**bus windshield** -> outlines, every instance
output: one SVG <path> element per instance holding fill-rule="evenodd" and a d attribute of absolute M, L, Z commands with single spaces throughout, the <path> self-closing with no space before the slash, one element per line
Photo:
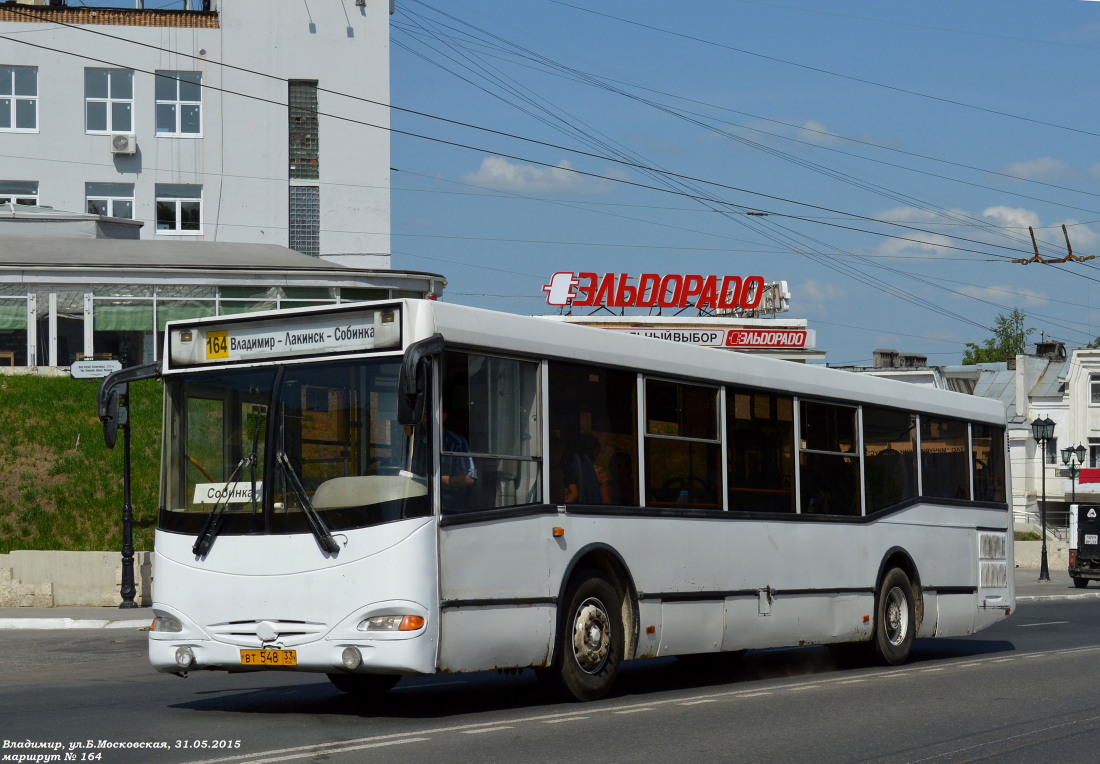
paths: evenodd
<path fill-rule="evenodd" d="M 378 360 L 319 364 L 272 369 L 198 374 L 171 380 L 167 387 L 169 425 L 165 434 L 164 492 L 159 527 L 169 531 L 206 535 L 213 526 L 213 534 L 286 533 L 317 533 L 316 528 L 341 531 L 431 513 L 425 465 L 430 462 L 424 444 L 430 442 L 423 426 L 407 431 L 396 421 L 398 360 Z"/>

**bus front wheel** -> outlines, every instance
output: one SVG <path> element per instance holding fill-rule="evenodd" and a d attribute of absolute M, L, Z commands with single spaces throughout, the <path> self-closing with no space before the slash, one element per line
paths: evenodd
<path fill-rule="evenodd" d="M 559 628 L 554 661 L 547 673 L 551 683 L 568 697 L 583 701 L 597 700 L 607 693 L 616 678 L 624 647 L 624 630 L 622 620 L 622 601 L 617 589 L 598 573 L 586 571 L 575 577 L 565 596 L 566 609 Z"/>
<path fill-rule="evenodd" d="M 361 697 L 367 698 L 383 694 L 396 685 L 401 677 L 390 675 L 366 674 L 352 674 L 330 673 L 326 675 L 330 681 L 338 690 Z"/>
<path fill-rule="evenodd" d="M 874 657 L 881 663 L 888 665 L 899 665 L 907 660 L 915 636 L 915 600 L 911 583 L 905 572 L 898 568 L 893 568 L 886 575 L 880 585 L 876 602 L 876 610 L 874 634 L 872 641 Z"/>

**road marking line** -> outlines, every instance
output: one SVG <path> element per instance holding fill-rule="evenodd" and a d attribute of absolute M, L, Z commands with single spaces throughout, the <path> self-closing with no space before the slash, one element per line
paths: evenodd
<path fill-rule="evenodd" d="M 645 712 L 655 710 L 653 707 L 644 707 L 642 708 L 637 708 L 620 710 L 613 712 L 620 715 Z"/>
<path fill-rule="evenodd" d="M 495 732 L 515 728 L 511 725 L 501 725 L 503 726 L 498 726 L 479 729 L 462 731 L 462 734 L 479 734 Z"/>
<path fill-rule="evenodd" d="M 590 718 L 589 716 L 577 716 L 573 717 L 570 717 L 558 719 L 543 720 L 542 723 L 547 724 L 555 724 L 571 722 L 575 721 L 586 720 Z"/>
<path fill-rule="evenodd" d="M 678 705 L 685 706 L 690 706 L 708 703 L 718 702 L 718 699 L 701 699 L 698 700 L 682 702 Z"/>
<path fill-rule="evenodd" d="M 1067 620 L 1063 620 L 1061 621 L 1048 622 L 1025 624 L 1020 624 L 1016 627 L 1020 628 L 1024 628 L 1040 626 L 1055 625 L 1071 623 Z"/>
<path fill-rule="evenodd" d="M 310 747 L 313 749 L 298 752 L 283 756 L 254 759 L 246 759 L 251 764 L 272 764 L 272 763 L 317 756 L 324 756 L 336 753 L 343 753 L 352 751 L 376 748 L 425 741 L 427 737 L 419 737 L 357 745 L 339 747 L 326 747 L 322 750 L 316 750 L 319 746 Z M 266 754 L 256 754 L 262 756 Z M 329 746 L 333 744 L 324 744 Z"/>

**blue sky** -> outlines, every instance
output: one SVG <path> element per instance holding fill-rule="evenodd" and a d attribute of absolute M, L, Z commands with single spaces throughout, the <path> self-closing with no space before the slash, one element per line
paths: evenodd
<path fill-rule="evenodd" d="M 1065 256 L 1064 223 L 1076 255 L 1100 254 L 1100 126 L 1096 62 L 1100 47 L 1100 3 L 1076 0 L 1043 3 L 1008 0 L 812 3 L 807 0 L 663 0 L 398 0 L 391 27 L 392 105 L 498 133 L 394 110 L 392 127 L 431 139 L 393 134 L 393 267 L 440 272 L 449 278 L 448 301 L 525 314 L 554 313 L 541 288 L 556 271 L 729 274 L 788 280 L 793 294 L 790 316 L 808 319 L 831 363 L 869 363 L 875 347 L 927 354 L 932 364 L 959 363 L 967 342 L 983 342 L 996 315 L 1020 308 L 1036 331 L 1079 347 L 1100 335 L 1100 262 L 1013 265 L 1032 254 L 1028 226 L 1034 226 L 1044 257 Z"/>

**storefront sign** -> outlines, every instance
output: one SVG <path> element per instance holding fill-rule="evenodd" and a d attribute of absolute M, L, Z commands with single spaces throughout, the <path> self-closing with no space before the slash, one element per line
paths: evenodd
<path fill-rule="evenodd" d="M 636 278 L 625 273 L 598 274 L 591 272 L 557 272 L 542 289 L 547 293 L 547 303 L 551 305 L 571 305 L 575 307 L 602 306 L 610 308 L 639 307 L 683 308 L 691 306 L 702 309 L 723 310 L 739 309 L 752 310 L 759 306 L 765 292 L 765 280 L 759 276 L 714 276 L 645 273 Z"/>
<path fill-rule="evenodd" d="M 678 343 L 708 347 L 749 348 L 807 348 L 813 346 L 812 337 L 809 330 L 795 329 L 731 329 L 713 328 L 701 329 L 679 328 L 619 327 L 604 327 L 612 330 L 661 339 Z"/>

